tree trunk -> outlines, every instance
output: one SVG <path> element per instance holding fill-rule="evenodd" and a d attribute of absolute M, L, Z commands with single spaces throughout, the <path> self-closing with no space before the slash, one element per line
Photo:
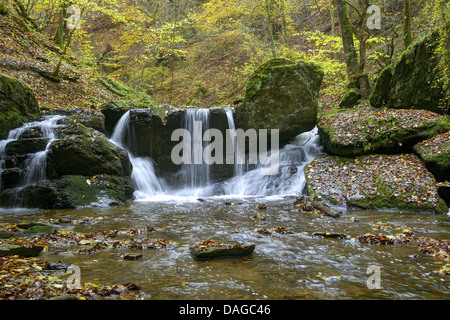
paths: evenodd
<path fill-rule="evenodd" d="M 276 56 L 276 53 L 275 48 L 274 39 L 272 27 L 272 22 L 270 10 L 270 0 L 266 0 L 266 10 L 268 22 L 268 28 L 270 40 L 271 50 L 273 58 L 277 57 Z"/>
<path fill-rule="evenodd" d="M 347 65 L 347 73 L 349 80 L 349 87 L 353 88 L 357 87 L 357 83 L 358 73 L 359 70 L 357 53 L 354 44 L 353 37 L 354 27 L 350 20 L 347 5 L 344 0 L 333 0 L 336 8 L 340 26 L 343 43 L 344 52 L 346 65 Z"/>
<path fill-rule="evenodd" d="M 54 38 L 56 44 L 60 47 L 64 46 L 64 40 L 66 36 L 67 18 L 67 10 L 69 6 L 69 4 L 64 0 L 60 0 L 59 7 L 59 20 L 56 32 Z"/>
<path fill-rule="evenodd" d="M 412 42 L 411 23 L 411 15 L 410 0 L 404 0 L 404 35 L 403 33 L 404 45 L 405 49 L 409 47 L 410 46 Z"/>

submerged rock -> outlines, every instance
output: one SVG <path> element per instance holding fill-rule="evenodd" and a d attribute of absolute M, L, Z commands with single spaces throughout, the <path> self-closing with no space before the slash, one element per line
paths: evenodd
<path fill-rule="evenodd" d="M 280 140 L 285 141 L 301 133 L 312 130 L 316 124 L 318 108 L 318 97 L 324 73 L 319 67 L 302 61 L 294 62 L 284 58 L 270 59 L 258 68 L 247 83 L 245 97 L 241 105 L 236 108 L 237 120 L 237 126 L 246 129 L 280 129 Z"/>
<path fill-rule="evenodd" d="M 327 205 L 350 209 L 385 210 L 397 212 L 419 212 L 442 213 L 448 212 L 448 208 L 439 195 L 435 179 L 419 158 L 412 154 L 401 154 L 399 155 L 371 155 L 353 159 L 338 157 L 329 157 L 319 158 L 313 161 L 304 169 L 308 187 L 308 192 L 315 200 L 322 201 Z"/>
<path fill-rule="evenodd" d="M 40 253 L 44 248 L 43 246 L 36 246 L 28 247 L 16 245 L 0 245 L 0 257 L 9 256 L 14 256 L 14 255 L 26 257 L 34 257 L 39 255 Z"/>
<path fill-rule="evenodd" d="M 240 244 L 232 245 L 223 244 L 214 242 L 210 240 L 205 240 L 199 244 L 190 248 L 190 252 L 196 259 L 201 260 L 208 260 L 216 258 L 237 257 L 245 256 L 249 255 L 253 252 L 255 248 L 255 244 L 248 245 L 244 245 Z"/>

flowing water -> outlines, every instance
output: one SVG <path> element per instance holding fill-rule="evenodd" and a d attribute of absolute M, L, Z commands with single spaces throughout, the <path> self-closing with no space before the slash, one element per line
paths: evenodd
<path fill-rule="evenodd" d="M 450 299 L 450 278 L 437 272 L 446 262 L 420 253 L 415 243 L 392 245 L 371 245 L 359 242 L 356 238 L 365 233 L 394 233 L 397 228 L 412 227 L 416 235 L 450 240 L 450 215 L 392 213 L 361 211 L 345 212 L 340 219 L 299 212 L 292 203 L 305 186 L 303 167 L 313 159 L 323 154 L 317 129 L 299 136 L 280 151 L 280 173 L 273 176 L 261 175 L 261 166 L 237 168 L 233 177 L 222 185 L 223 195 L 214 197 L 209 184 L 209 173 L 194 166 L 184 166 L 181 171 L 185 174 L 185 188 L 171 191 L 155 173 L 151 159 L 130 156 L 134 168 L 133 179 L 136 185 L 136 201 L 118 207 L 71 210 L 42 210 L 0 209 L 0 223 L 15 223 L 34 220 L 38 221 L 61 218 L 78 219 L 86 217 L 101 218 L 90 224 L 61 225 L 82 232 L 100 232 L 113 229 L 123 231 L 153 227 L 156 231 L 135 236 L 169 240 L 174 245 L 164 249 L 105 249 L 89 256 L 78 252 L 86 246 L 67 246 L 52 248 L 40 255 L 41 259 L 80 266 L 82 281 L 102 284 L 131 282 L 139 285 L 148 298 L 159 299 Z M 208 261 L 196 261 L 189 252 L 189 248 L 206 239 L 226 243 L 255 243 L 256 248 L 252 255 L 240 258 L 227 258 Z M 207 111 L 187 112 L 184 128 L 194 130 L 193 121 L 198 120 L 208 129 Z M 111 140 L 121 146 L 129 115 L 124 115 L 117 125 Z M 374 266 L 380 268 L 380 289 L 368 289 L 370 274 L 366 273 Z M 312 236 L 314 232 L 347 233 L 346 239 L 330 239 Z M 282 226 L 292 233 L 264 235 L 256 231 L 260 228 L 270 229 Z M 126 253 L 142 253 L 142 258 L 135 261 L 122 259 Z M 256 208 L 263 203 L 267 206 L 266 211 Z M 372 230 L 384 226 L 386 231 Z"/>
<path fill-rule="evenodd" d="M 116 208 L 89 208 L 82 210 L 51 210 L 47 211 L 19 210 L 2 210 L 0 223 L 38 220 L 63 217 L 72 219 L 106 216 L 93 225 L 70 225 L 64 227 L 83 232 L 103 231 L 114 229 L 126 231 L 132 228 L 152 227 L 157 231 L 147 234 L 152 239 L 168 239 L 175 244 L 173 248 L 140 250 L 122 249 L 105 249 L 90 255 L 78 254 L 85 246 L 51 248 L 39 258 L 46 260 L 80 266 L 82 281 L 102 284 L 131 282 L 140 285 L 147 298 L 158 299 L 449 299 L 450 278 L 436 272 L 446 262 L 420 254 L 415 244 L 389 245 L 368 245 L 352 238 L 368 232 L 372 232 L 373 224 L 414 227 L 418 236 L 446 239 L 450 239 L 450 218 L 445 215 L 410 214 L 371 212 L 347 212 L 339 219 L 335 219 L 300 213 L 292 207 L 292 199 L 288 197 L 241 197 L 237 198 L 213 197 L 204 201 L 168 200 L 145 202 L 135 202 Z M 189 253 L 189 247 L 207 239 L 228 243 L 256 243 L 256 248 L 251 256 L 240 258 L 227 258 L 208 261 L 197 261 Z M 381 289 L 377 290 L 367 288 L 368 268 L 374 265 L 380 267 Z M 293 234 L 260 235 L 256 230 L 262 227 L 271 228 L 284 225 Z M 348 234 L 348 239 L 326 239 L 312 236 L 317 230 Z M 135 261 L 124 260 L 122 256 L 129 252 L 143 254 L 142 258 Z M 263 201 L 268 208 L 264 211 L 257 210 L 256 206 Z M 253 219 L 258 213 L 264 216 L 265 220 Z"/>

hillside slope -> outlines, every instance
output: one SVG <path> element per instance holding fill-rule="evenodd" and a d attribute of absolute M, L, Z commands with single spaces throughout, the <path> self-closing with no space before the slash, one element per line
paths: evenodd
<path fill-rule="evenodd" d="M 102 83 L 106 83 L 100 74 L 85 67 L 73 56 L 68 55 L 61 67 L 59 82 L 53 82 L 45 77 L 45 73 L 51 73 L 57 64 L 60 50 L 55 44 L 53 40 L 36 31 L 17 15 L 10 12 L 0 15 L 0 72 L 16 78 L 30 86 L 34 91 L 39 105 L 43 110 L 56 109 L 82 108 L 97 109 L 104 103 L 124 98 L 124 94 Z"/>

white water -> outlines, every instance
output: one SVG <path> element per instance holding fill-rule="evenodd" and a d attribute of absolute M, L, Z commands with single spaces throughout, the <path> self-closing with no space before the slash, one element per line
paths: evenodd
<path fill-rule="evenodd" d="M 42 121 L 31 122 L 25 124 L 21 127 L 14 129 L 10 131 L 6 140 L 0 141 L 0 187 L 1 185 L 1 174 L 5 167 L 5 158 L 4 160 L 6 146 L 11 142 L 21 140 L 25 131 L 31 128 L 39 128 L 42 133 L 42 138 L 48 138 L 49 140 L 44 151 L 41 151 L 30 155 L 25 161 L 25 165 L 28 170 L 26 172 L 21 185 L 23 187 L 34 185 L 46 179 L 47 155 L 51 144 L 56 137 L 55 131 L 60 125 L 56 124 L 65 116 L 45 116 Z"/>
<path fill-rule="evenodd" d="M 279 167 L 278 174 L 274 175 L 266 175 L 267 167 L 259 165 L 256 169 L 249 171 L 226 182 L 224 186 L 225 194 L 229 195 L 246 196 L 264 195 L 264 196 L 287 195 L 292 195 L 302 192 L 306 184 L 303 170 L 305 166 L 317 157 L 323 154 L 317 127 L 313 130 L 302 134 L 296 137 L 294 141 L 287 145 L 279 151 Z"/>
<path fill-rule="evenodd" d="M 130 111 L 123 115 L 114 128 L 110 141 L 128 151 L 130 159 L 133 166 L 132 179 L 135 185 L 135 198 L 139 201 L 165 201 L 169 200 L 182 201 L 195 201 L 200 197 L 215 197 L 274 196 L 292 195 L 302 192 L 306 184 L 303 172 L 304 166 L 322 153 L 317 129 L 299 135 L 296 139 L 279 151 L 279 172 L 275 175 L 264 175 L 266 168 L 262 166 L 255 166 L 250 171 L 247 165 L 238 165 L 236 147 L 234 153 L 235 160 L 234 177 L 224 182 L 215 184 L 211 182 L 210 173 L 210 166 L 205 163 L 196 164 L 193 158 L 191 164 L 182 165 L 180 173 L 183 178 L 184 187 L 176 190 L 169 190 L 163 178 L 157 176 L 152 159 L 145 157 L 136 157 L 127 150 L 124 139 L 128 133 L 129 136 Z M 11 131 L 7 139 L 0 142 L 0 175 L 5 164 L 2 158 L 5 152 L 6 145 L 10 142 L 21 138 L 26 129 L 30 127 L 39 127 L 44 137 L 50 139 L 45 150 L 32 155 L 24 162 L 29 168 L 22 181 L 21 187 L 33 185 L 46 179 L 46 160 L 49 147 L 52 141 L 56 138 L 55 131 L 62 116 L 53 116 L 38 122 L 32 122 Z M 209 109 L 190 109 L 185 111 L 185 117 L 182 126 L 194 136 L 203 137 L 204 132 L 209 128 Z M 208 142 L 196 141 L 194 137 L 192 141 L 192 158 L 198 152 L 202 153 Z M 235 129 L 232 108 L 226 108 L 226 113 L 229 129 Z M 201 133 L 199 128 L 194 125 L 196 121 L 202 124 Z"/>
<path fill-rule="evenodd" d="M 239 153 L 238 154 L 237 142 L 237 138 L 235 134 L 233 141 L 234 153 L 234 175 L 235 177 L 239 177 L 243 175 L 244 171 L 244 165 L 239 163 L 238 159 Z M 233 131 L 236 130 L 233 113 L 233 109 L 229 107 L 228 106 L 225 110 L 227 118 L 228 124 L 229 129 Z"/>
<path fill-rule="evenodd" d="M 209 109 L 189 109 L 185 111 L 183 129 L 186 129 L 191 135 L 191 160 L 189 164 L 183 163 L 181 173 L 183 177 L 185 188 L 196 189 L 210 185 L 210 166 L 206 164 L 203 158 L 203 152 L 207 145 L 203 140 L 204 133 L 209 129 L 209 122 L 210 114 Z M 201 155 L 201 160 L 196 158 Z M 201 127 L 197 125 L 201 122 Z"/>
<path fill-rule="evenodd" d="M 137 200 L 146 200 L 160 194 L 163 194 L 165 187 L 163 182 L 156 176 L 152 159 L 145 157 L 136 157 L 132 155 L 124 144 L 125 135 L 129 129 L 130 115 L 130 110 L 121 117 L 114 128 L 110 141 L 116 145 L 127 150 L 133 169 L 131 177 L 135 185 L 135 191 L 134 195 Z"/>
<path fill-rule="evenodd" d="M 294 195 L 302 192 L 306 184 L 303 169 L 306 165 L 317 157 L 323 155 L 317 128 L 297 136 L 291 143 L 280 150 L 278 174 L 274 175 L 266 175 L 268 167 L 261 165 L 244 173 L 246 165 L 238 164 L 236 148 L 235 149 L 235 160 L 234 177 L 220 184 L 212 184 L 210 178 L 210 166 L 204 163 L 200 164 L 183 164 L 180 172 L 184 180 L 184 188 L 173 190 L 165 188 L 156 193 L 146 193 L 144 187 L 137 192 L 139 200 L 152 201 L 196 201 L 200 197 L 214 197 L 275 196 Z M 183 126 L 194 136 L 201 137 L 209 127 L 209 109 L 191 109 L 185 111 L 185 120 Z M 192 146 L 191 163 L 194 163 L 194 153 L 201 154 L 206 146 L 204 142 L 196 141 L 194 137 L 191 142 Z M 144 176 L 153 181 L 157 180 L 153 166 L 147 166 L 145 174 L 135 173 L 134 182 L 138 176 L 145 180 Z M 229 129 L 235 129 L 232 109 L 227 107 L 226 112 Z M 194 121 L 202 122 L 202 132 L 194 126 Z M 236 140 L 233 145 L 236 146 Z"/>

